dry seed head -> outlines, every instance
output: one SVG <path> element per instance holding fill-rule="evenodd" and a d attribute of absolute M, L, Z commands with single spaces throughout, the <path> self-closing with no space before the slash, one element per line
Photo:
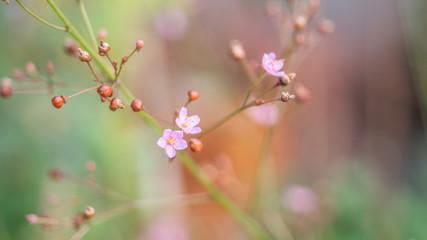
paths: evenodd
<path fill-rule="evenodd" d="M 279 81 L 280 85 L 284 86 L 288 86 L 291 82 L 291 80 L 288 76 L 288 75 L 283 76 L 285 77 L 279 77 Z"/>
<path fill-rule="evenodd" d="M 123 108 L 121 109 L 125 108 L 122 104 L 120 99 L 116 98 L 113 98 L 110 103 L 110 106 L 109 107 L 111 111 L 115 111 L 120 108 Z"/>
<path fill-rule="evenodd" d="M 134 112 L 138 112 L 142 110 L 143 109 L 143 105 L 142 100 L 138 99 L 134 99 L 131 104 L 131 108 L 132 108 Z"/>
<path fill-rule="evenodd" d="M 246 57 L 246 53 L 244 48 L 240 41 L 236 40 L 232 40 L 229 45 L 230 50 L 233 57 L 236 61 L 241 61 L 245 59 Z"/>
<path fill-rule="evenodd" d="M 92 57 L 91 56 L 88 52 L 83 50 L 80 48 L 78 48 L 79 56 L 80 61 L 85 62 L 87 62 L 91 61 Z"/>
<path fill-rule="evenodd" d="M 287 92 L 282 92 L 280 98 L 281 101 L 286 102 L 287 102 L 292 99 L 296 97 L 295 96 L 290 94 Z"/>
<path fill-rule="evenodd" d="M 99 55 L 104 56 L 105 56 L 105 54 L 109 52 L 111 48 L 110 47 L 108 43 L 104 42 L 101 40 L 99 45 L 98 46 Z"/>
<path fill-rule="evenodd" d="M 89 206 L 87 206 L 84 211 L 83 213 L 83 217 L 87 219 L 88 219 L 92 218 L 95 214 L 95 209 L 93 207 Z"/>

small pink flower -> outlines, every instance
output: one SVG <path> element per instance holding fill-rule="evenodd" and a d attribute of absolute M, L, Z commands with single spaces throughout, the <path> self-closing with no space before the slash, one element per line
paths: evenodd
<path fill-rule="evenodd" d="M 179 116 L 175 121 L 178 127 L 179 127 L 187 134 L 196 134 L 201 132 L 201 128 L 196 126 L 199 124 L 200 120 L 199 116 L 195 115 L 188 117 L 187 114 L 187 108 L 183 107 L 182 107 L 179 113 Z"/>
<path fill-rule="evenodd" d="M 173 131 L 170 129 L 165 129 L 162 137 L 160 137 L 157 143 L 157 145 L 165 149 L 167 156 L 171 159 L 175 157 L 176 155 L 176 150 L 183 150 L 187 148 L 187 143 L 183 138 L 183 132 L 181 131 Z"/>
<path fill-rule="evenodd" d="M 272 52 L 268 54 L 266 52 L 264 55 L 262 61 L 263 68 L 264 68 L 268 75 L 279 77 L 283 77 L 285 76 L 285 72 L 284 71 L 280 71 L 283 67 L 284 65 L 283 60 L 276 60 L 276 54 L 273 52 Z"/>

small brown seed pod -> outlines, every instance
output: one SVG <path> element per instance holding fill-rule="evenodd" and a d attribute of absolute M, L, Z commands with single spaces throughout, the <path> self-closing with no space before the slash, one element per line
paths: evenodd
<path fill-rule="evenodd" d="M 98 51 L 99 55 L 104 56 L 105 56 L 105 54 L 109 52 L 111 48 L 110 47 L 108 43 L 104 42 L 101 40 L 99 45 L 98 46 Z"/>
<path fill-rule="evenodd" d="M 99 87 L 98 87 L 97 91 L 100 96 L 104 98 L 108 98 L 108 97 L 112 96 L 113 92 L 111 87 L 107 85 L 103 84 L 105 85 L 103 85 Z"/>
<path fill-rule="evenodd" d="M 198 152 L 202 150 L 203 148 L 203 144 L 201 140 L 194 138 L 192 139 L 191 139 L 189 144 L 190 148 L 193 152 Z"/>
<path fill-rule="evenodd" d="M 134 99 L 131 104 L 131 108 L 132 108 L 134 112 L 138 112 L 142 110 L 143 108 L 143 104 L 141 100 L 139 99 Z"/>
<path fill-rule="evenodd" d="M 91 61 L 92 57 L 91 56 L 88 52 L 83 50 L 80 48 L 78 48 L 79 56 L 80 61 L 85 62 L 87 62 Z"/>
<path fill-rule="evenodd" d="M 113 98 L 110 103 L 110 106 L 109 107 L 111 111 L 115 111 L 119 108 L 124 108 L 124 107 L 121 102 L 121 100 L 117 98 Z"/>
<path fill-rule="evenodd" d="M 51 101 L 53 106 L 58 109 L 61 108 L 66 101 L 65 97 L 62 95 L 60 96 L 55 96 L 54 99 L 53 97 Z"/>
<path fill-rule="evenodd" d="M 88 219 L 92 218 L 95 214 L 95 209 L 93 207 L 89 206 L 87 206 L 84 211 L 83 214 L 84 218 Z"/>

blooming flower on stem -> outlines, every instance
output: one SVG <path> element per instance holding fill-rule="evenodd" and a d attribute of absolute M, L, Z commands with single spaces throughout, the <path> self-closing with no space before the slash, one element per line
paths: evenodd
<path fill-rule="evenodd" d="M 175 121 L 178 127 L 179 127 L 187 134 L 196 134 L 201 132 L 201 128 L 196 126 L 199 124 L 200 120 L 199 116 L 195 115 L 188 117 L 187 114 L 187 108 L 183 107 L 182 107 L 179 113 L 179 115 L 176 119 Z"/>
<path fill-rule="evenodd" d="M 171 159 L 175 157 L 176 155 L 176 150 L 183 150 L 187 148 L 187 143 L 183 138 L 183 132 L 181 131 L 173 131 L 170 129 L 165 129 L 162 137 L 160 137 L 157 143 L 158 146 L 165 149 L 167 156 Z"/>
<path fill-rule="evenodd" d="M 272 52 L 268 54 L 266 52 L 264 55 L 262 61 L 263 68 L 264 68 L 268 75 L 279 77 L 283 77 L 285 76 L 285 72 L 284 71 L 280 71 L 283 67 L 284 65 L 283 60 L 276 60 L 276 54 L 273 52 Z"/>

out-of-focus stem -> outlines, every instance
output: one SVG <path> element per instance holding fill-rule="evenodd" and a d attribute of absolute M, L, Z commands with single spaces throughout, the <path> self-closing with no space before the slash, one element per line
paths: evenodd
<path fill-rule="evenodd" d="M 267 72 L 262 73 L 260 76 L 259 76 L 255 82 L 253 82 L 247 93 L 247 95 L 242 106 L 246 105 L 246 104 L 250 97 L 252 92 L 259 83 L 264 79 L 267 74 Z"/>
<path fill-rule="evenodd" d="M 84 5 L 83 0 L 77 0 L 78 3 L 87 29 L 90 37 L 95 48 L 96 50 L 97 43 L 95 35 L 86 10 Z"/>
<path fill-rule="evenodd" d="M 82 238 L 90 229 L 90 226 L 86 224 L 82 227 L 80 229 L 75 235 L 70 238 L 70 240 L 78 240 Z"/>
<path fill-rule="evenodd" d="M 16 0 L 17 3 L 28 13 L 39 21 L 43 23 L 48 26 L 58 30 L 65 31 L 67 31 L 67 28 L 57 26 L 48 22 L 37 15 L 29 10 L 25 5 L 24 6 L 20 0 Z"/>

